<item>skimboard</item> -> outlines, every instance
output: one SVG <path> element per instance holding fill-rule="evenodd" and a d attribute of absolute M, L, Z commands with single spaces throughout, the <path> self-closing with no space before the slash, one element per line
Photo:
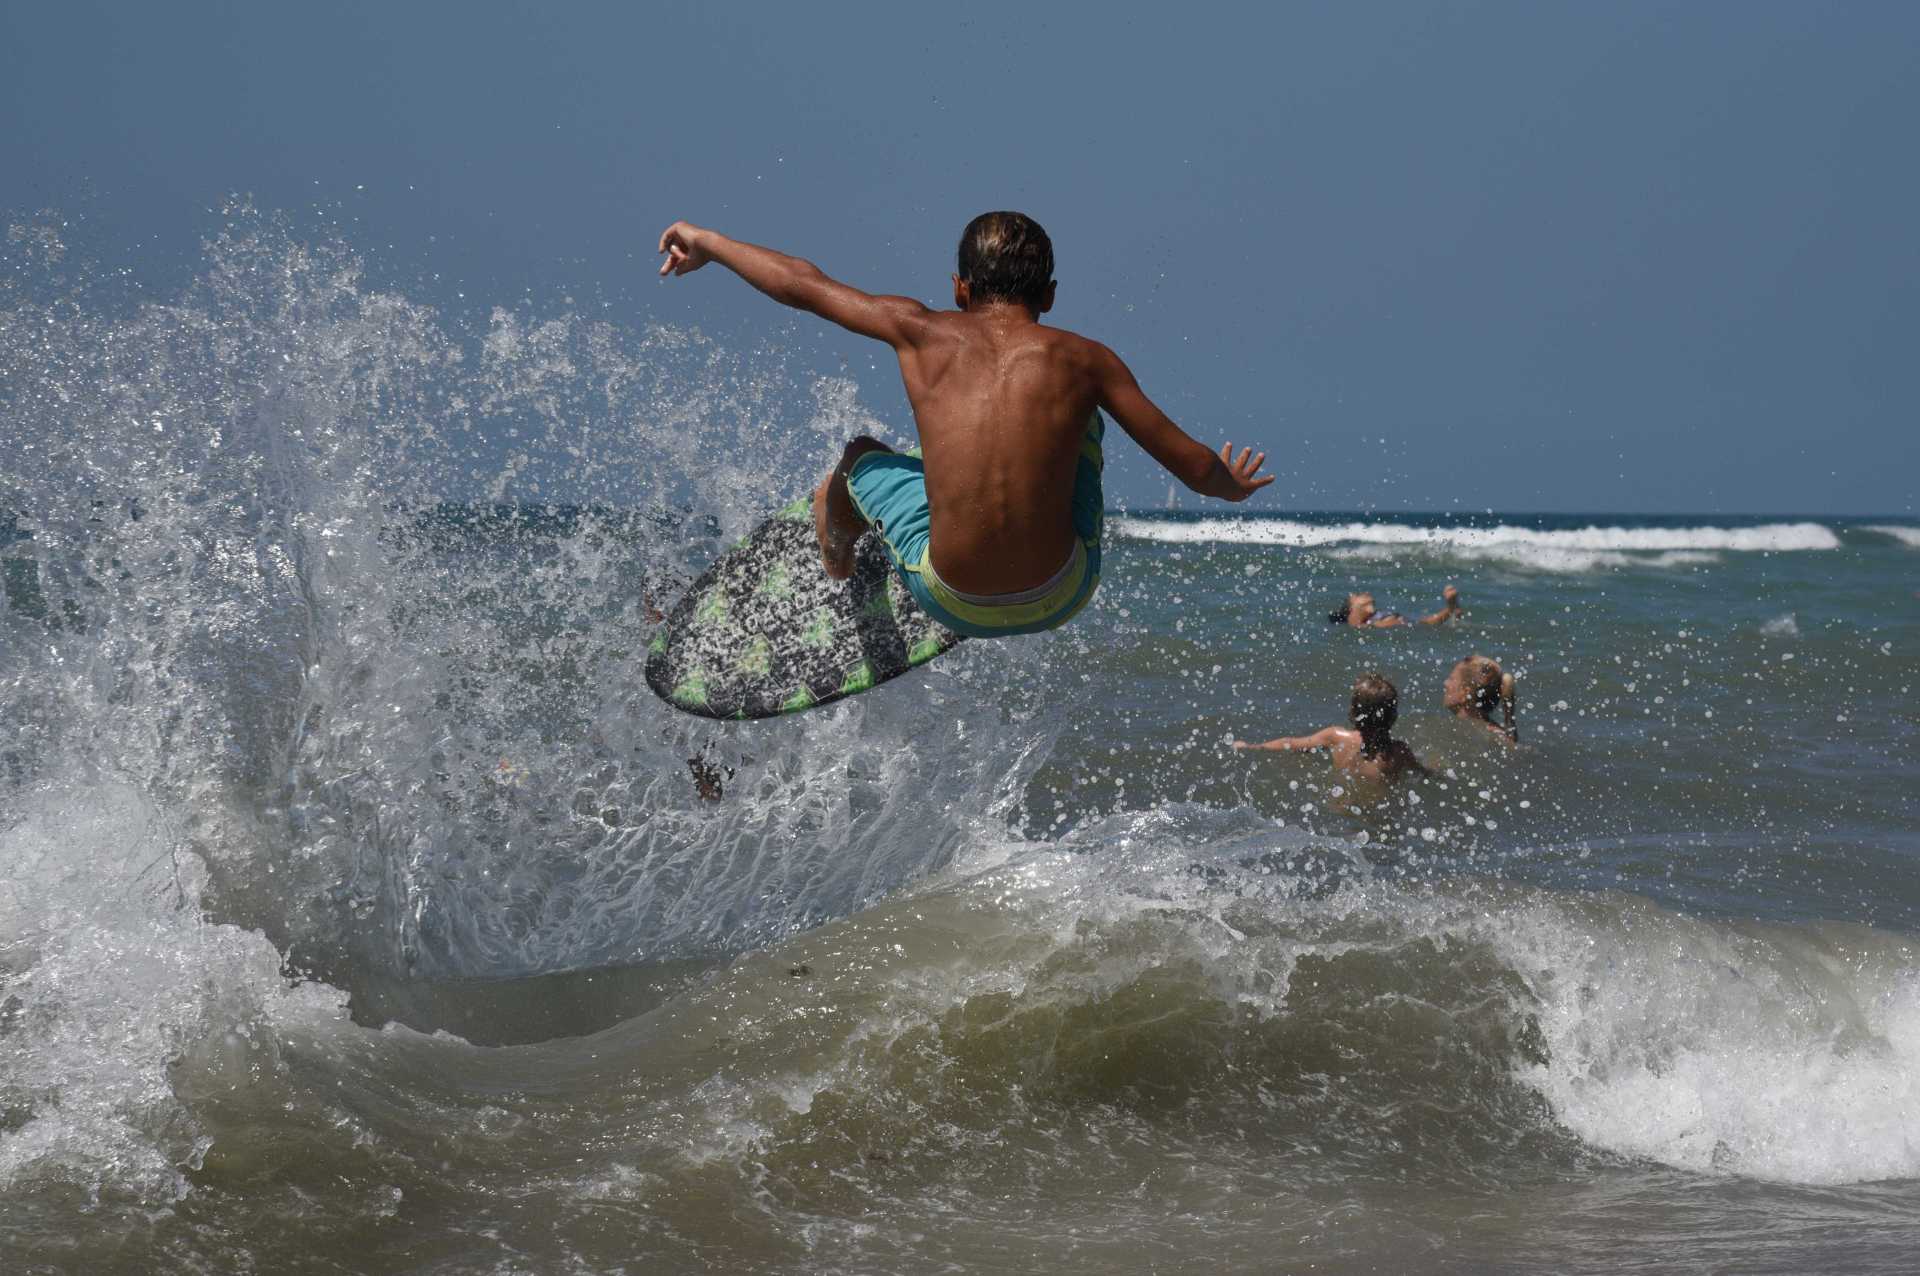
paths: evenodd
<path fill-rule="evenodd" d="M 809 497 L 785 506 L 712 564 L 671 609 L 651 640 L 646 667 L 647 684 L 661 699 L 684 712 L 716 719 L 759 719 L 819 707 L 887 682 L 951 649 L 963 639 L 919 610 L 892 568 L 877 537 L 864 534 L 857 545 L 855 573 L 845 582 L 829 579 L 821 562 Z"/>

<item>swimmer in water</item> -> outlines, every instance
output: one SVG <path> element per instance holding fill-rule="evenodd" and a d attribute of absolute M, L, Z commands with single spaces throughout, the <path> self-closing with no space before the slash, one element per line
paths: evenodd
<path fill-rule="evenodd" d="M 1284 737 L 1261 743 L 1233 740 L 1235 750 L 1301 751 L 1329 749 L 1336 769 L 1361 778 L 1392 782 L 1409 775 L 1425 774 L 1425 769 L 1408 745 L 1391 737 L 1391 729 L 1397 718 L 1397 689 L 1381 674 L 1368 673 L 1355 680 L 1349 708 L 1350 727 L 1331 726 L 1305 737 Z"/>
<path fill-rule="evenodd" d="M 1443 705 L 1453 715 L 1483 727 L 1508 744 L 1517 744 L 1516 705 L 1516 686 L 1514 676 L 1504 672 L 1498 662 L 1483 656 L 1473 655 L 1456 662 L 1443 685 Z M 1493 720 L 1496 706 L 1502 710 L 1502 722 Z"/>
<path fill-rule="evenodd" d="M 1412 620 L 1396 612 L 1380 613 L 1371 592 L 1351 593 L 1345 602 L 1329 614 L 1329 622 L 1356 628 L 1382 628 L 1406 626 L 1411 624 L 1436 625 L 1446 623 L 1466 613 L 1460 604 L 1458 589 L 1450 584 L 1443 589 L 1443 607 L 1434 613 Z"/>

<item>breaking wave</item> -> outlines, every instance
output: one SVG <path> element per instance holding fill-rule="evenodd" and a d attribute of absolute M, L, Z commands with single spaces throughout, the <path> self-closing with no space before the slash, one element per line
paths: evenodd
<path fill-rule="evenodd" d="M 1876 524 L 1863 526 L 1861 530 L 1886 536 L 1891 538 L 1908 548 L 1920 549 L 1920 527 Z"/>
<path fill-rule="evenodd" d="M 1188 522 L 1120 518 L 1109 524 L 1121 535 L 1137 539 L 1184 543 L 1231 543 L 1309 548 L 1355 544 L 1471 551 L 1516 546 L 1544 549 L 1638 553 L 1673 552 L 1774 552 L 1835 550 L 1841 543 L 1835 532 L 1823 524 L 1808 522 L 1762 524 L 1748 527 L 1631 527 L 1595 525 L 1581 528 L 1539 529 L 1507 525 L 1479 528 L 1357 522 L 1320 524 L 1287 519 L 1204 519 Z"/>

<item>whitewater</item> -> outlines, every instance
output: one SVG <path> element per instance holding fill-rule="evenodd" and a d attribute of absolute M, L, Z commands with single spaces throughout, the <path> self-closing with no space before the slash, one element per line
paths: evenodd
<path fill-rule="evenodd" d="M 1064 632 L 962 649 L 836 708 L 763 724 L 707 724 L 666 710 L 640 676 L 657 605 L 861 431 L 899 438 L 849 383 L 693 331 L 514 301 L 458 314 L 377 277 L 352 249 L 235 207 L 186 288 L 158 297 L 73 255 L 52 223 L 11 226 L 0 253 L 0 1252 L 24 1271 L 598 1272 L 1907 1270 L 1920 1235 L 1920 610 L 1911 512 L 1805 515 L 1111 514 L 1101 592 Z M 1227 745 L 1336 723 L 1354 676 L 1374 669 L 1401 689 L 1401 733 L 1434 774 L 1393 794 L 1358 791 L 1313 757 L 1237 756 Z M 1446 670 L 1464 654 L 1493 655 L 1519 679 L 1519 749 L 1440 710 Z M 1325 619 L 1350 591 L 1419 615 L 1454 583 L 1469 611 L 1448 627 L 1355 633 Z"/>

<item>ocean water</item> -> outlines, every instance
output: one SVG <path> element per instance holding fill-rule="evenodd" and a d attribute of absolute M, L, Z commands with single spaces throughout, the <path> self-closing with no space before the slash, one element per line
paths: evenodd
<path fill-rule="evenodd" d="M 881 430 L 851 388 L 687 331 L 507 307 L 472 322 L 368 281 L 353 254 L 240 208 L 184 292 L 159 298 L 71 258 L 53 223 L 11 226 L 0 258 L 0 1266 L 9 1272 L 1319 1272 L 1912 1271 L 1920 1230 L 1920 518 L 1668 517 L 1113 511 L 1104 586 L 1067 631 L 962 649 L 875 693 L 786 721 L 722 726 L 669 713 L 640 677 L 653 606 L 856 430 Z M 1376 669 L 1401 688 L 1401 732 L 1435 774 L 1389 794 L 1343 785 L 1320 757 L 1233 754 L 1227 744 L 1337 723 L 1353 676 Z M 1446 668 L 1478 652 L 1518 675 L 1521 748 L 1509 751 L 1439 709 Z M 1454 582 L 1471 614 L 1445 628 L 1357 633 L 1324 620 L 1350 588 L 1423 613 Z"/>

